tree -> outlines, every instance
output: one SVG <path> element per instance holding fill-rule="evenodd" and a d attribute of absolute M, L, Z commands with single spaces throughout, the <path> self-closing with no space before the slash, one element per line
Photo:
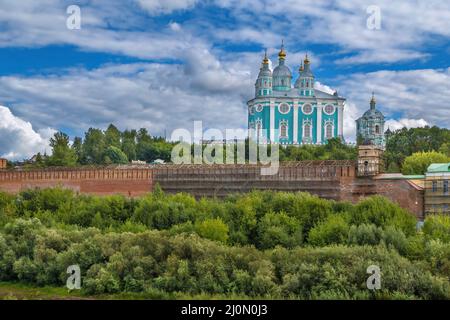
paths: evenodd
<path fill-rule="evenodd" d="M 387 168 L 390 168 L 392 163 L 395 163 L 397 167 L 402 168 L 402 164 L 405 158 L 415 153 L 420 152 L 435 151 L 439 150 L 444 153 L 446 153 L 439 149 L 450 140 L 450 129 L 440 128 L 435 126 L 431 127 L 426 126 L 422 128 L 403 128 L 392 133 L 386 144 L 385 160 Z"/>
<path fill-rule="evenodd" d="M 317 225 L 310 230 L 308 237 L 308 241 L 311 245 L 318 246 L 324 246 L 332 244 L 345 244 L 347 240 L 348 236 L 349 226 L 346 221 L 342 215 L 330 215 L 324 222 Z"/>
<path fill-rule="evenodd" d="M 121 147 L 121 132 L 112 124 L 110 124 L 105 132 L 105 143 L 107 147 L 112 146 L 119 148 Z"/>
<path fill-rule="evenodd" d="M 102 164 L 103 160 L 104 153 L 106 149 L 105 137 L 103 131 L 99 129 L 89 128 L 87 132 L 85 133 L 85 137 L 84 141 L 83 148 L 86 158 L 87 163 L 94 164 Z"/>
<path fill-rule="evenodd" d="M 114 146 L 109 146 L 107 150 L 105 152 L 104 159 L 104 163 L 106 164 L 110 163 L 117 164 L 126 164 L 128 163 L 128 159 L 125 153 L 120 149 Z"/>
<path fill-rule="evenodd" d="M 77 158 L 75 152 L 69 145 L 69 136 L 62 132 L 56 132 L 50 140 L 50 145 L 52 149 L 52 156 L 49 157 L 47 161 L 48 165 L 53 166 L 76 166 Z"/>
<path fill-rule="evenodd" d="M 429 165 L 433 163 L 443 163 L 450 162 L 450 158 L 444 154 L 438 152 L 432 151 L 427 152 L 418 152 L 413 154 L 405 159 L 402 169 L 402 173 L 407 175 L 420 174 L 425 174 Z"/>
<path fill-rule="evenodd" d="M 73 149 L 77 157 L 79 163 L 83 164 L 85 161 L 83 151 L 83 145 L 82 138 L 78 137 L 75 137 L 72 145 L 72 149 Z"/>
<path fill-rule="evenodd" d="M 219 218 L 214 219 L 207 219 L 203 221 L 196 223 L 195 227 L 195 231 L 202 237 L 216 241 L 226 243 L 228 239 L 228 230 L 229 232 L 228 226 Z"/>
<path fill-rule="evenodd" d="M 127 155 L 127 157 L 130 161 L 132 160 L 136 160 L 136 138 L 137 134 L 136 130 L 125 130 L 122 135 L 122 144 L 121 148 L 123 152 Z"/>
<path fill-rule="evenodd" d="M 444 154 L 448 156 L 449 158 L 450 156 L 450 142 L 449 142 L 442 144 L 440 148 L 439 147 L 439 152 Z"/>
<path fill-rule="evenodd" d="M 258 225 L 258 246 L 262 249 L 268 249 L 279 245 L 290 248 L 300 245 L 302 241 L 302 229 L 298 220 L 289 216 L 283 212 L 278 213 L 266 213 Z"/>

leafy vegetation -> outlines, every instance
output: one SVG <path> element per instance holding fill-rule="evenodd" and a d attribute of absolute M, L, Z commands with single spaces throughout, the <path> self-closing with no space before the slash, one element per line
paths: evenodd
<path fill-rule="evenodd" d="M 445 155 L 445 154 L 433 151 L 429 151 L 427 152 L 418 152 L 411 155 L 405 158 L 402 169 L 402 173 L 408 175 L 421 174 L 425 174 L 429 165 L 433 163 L 443 163 L 450 162 L 450 157 Z"/>
<path fill-rule="evenodd" d="M 73 194 L 70 190 L 56 188 L 24 191 L 16 196 L 0 193 L 0 281 L 27 283 L 36 286 L 64 286 L 67 277 L 66 270 L 69 265 L 78 264 L 82 272 L 82 295 L 122 295 L 135 294 L 141 297 L 167 299 L 192 297 L 215 298 L 352 299 L 450 299 L 450 224 L 447 216 L 428 216 L 422 231 L 416 231 L 415 218 L 406 211 L 384 198 L 378 196 L 365 199 L 355 205 L 348 203 L 325 200 L 305 193 L 259 192 L 231 196 L 223 200 L 211 199 L 196 199 L 186 194 L 166 195 L 159 189 L 143 198 L 133 199 L 120 196 L 99 197 Z M 382 289 L 375 292 L 366 289 L 367 267 L 372 264 L 379 265 L 382 271 Z"/>
<path fill-rule="evenodd" d="M 387 137 L 386 150 L 384 154 L 386 167 L 389 172 L 412 172 L 420 174 L 423 173 L 423 170 L 410 170 L 410 168 L 403 169 L 404 162 L 406 158 L 416 153 L 435 151 L 450 157 L 450 130 L 445 128 L 439 128 L 435 126 L 431 127 L 426 126 L 421 128 L 412 128 L 408 129 L 404 128 L 396 131 Z"/>

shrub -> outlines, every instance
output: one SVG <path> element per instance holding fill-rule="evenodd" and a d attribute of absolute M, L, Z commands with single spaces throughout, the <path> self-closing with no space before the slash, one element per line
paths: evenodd
<path fill-rule="evenodd" d="M 207 219 L 203 221 L 195 223 L 195 231 L 202 237 L 216 241 L 223 242 L 221 243 L 226 243 L 228 239 L 228 230 L 229 232 L 228 226 L 219 218 L 214 219 Z"/>
<path fill-rule="evenodd" d="M 330 215 L 327 220 L 322 223 L 317 225 L 310 230 L 308 237 L 308 243 L 314 246 L 324 246 L 332 244 L 346 244 L 348 237 L 349 226 L 345 219 L 342 215 Z"/>

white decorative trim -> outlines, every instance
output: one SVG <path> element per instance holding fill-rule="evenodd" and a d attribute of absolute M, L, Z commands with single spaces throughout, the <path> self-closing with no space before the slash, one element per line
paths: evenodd
<path fill-rule="evenodd" d="M 294 101 L 294 105 L 293 122 L 293 143 L 296 144 L 298 140 L 298 101 Z"/>
<path fill-rule="evenodd" d="M 302 110 L 303 114 L 308 115 L 312 114 L 314 110 L 312 105 L 310 103 L 306 103 L 302 105 Z M 308 113 L 304 110 L 306 105 L 310 106 L 311 108 L 311 112 Z"/>
<path fill-rule="evenodd" d="M 344 106 L 342 105 L 343 106 L 338 106 L 338 133 L 339 137 L 343 137 L 343 112 Z"/>
<path fill-rule="evenodd" d="M 254 115 L 255 114 L 255 110 L 253 105 L 249 106 L 249 113 L 250 115 Z"/>
<path fill-rule="evenodd" d="M 275 140 L 275 106 L 274 101 L 271 101 L 270 104 L 270 141 L 272 144 Z"/>
<path fill-rule="evenodd" d="M 263 105 L 262 104 L 258 104 L 256 107 L 256 112 L 258 112 L 258 113 L 263 111 Z"/>
<path fill-rule="evenodd" d="M 317 139 L 317 143 L 322 143 L 322 109 L 323 107 L 318 104 L 317 107 L 317 135 L 316 133 Z"/>
<path fill-rule="evenodd" d="M 258 137 L 258 139 L 262 137 L 263 126 L 262 119 L 258 118 L 257 120 L 256 118 L 255 125 L 255 129 L 256 133 L 255 135 L 257 139 Z M 257 127 L 260 126 L 260 128 Z"/>
<path fill-rule="evenodd" d="M 290 112 L 291 108 L 290 104 L 283 102 L 278 105 L 278 109 L 279 113 L 284 114 L 288 114 Z M 282 112 L 281 107 L 286 105 L 288 108 L 286 112 Z"/>

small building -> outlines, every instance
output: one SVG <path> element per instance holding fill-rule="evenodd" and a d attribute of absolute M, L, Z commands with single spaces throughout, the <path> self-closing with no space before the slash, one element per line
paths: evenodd
<path fill-rule="evenodd" d="M 450 195 L 449 191 L 450 171 L 450 163 L 439 163 L 435 164 L 431 164 L 428 168 L 425 177 L 425 214 L 442 213 L 446 214 L 450 214 Z"/>
<path fill-rule="evenodd" d="M 7 160 L 2 158 L 0 158 L 0 169 L 5 169 L 7 166 Z"/>

